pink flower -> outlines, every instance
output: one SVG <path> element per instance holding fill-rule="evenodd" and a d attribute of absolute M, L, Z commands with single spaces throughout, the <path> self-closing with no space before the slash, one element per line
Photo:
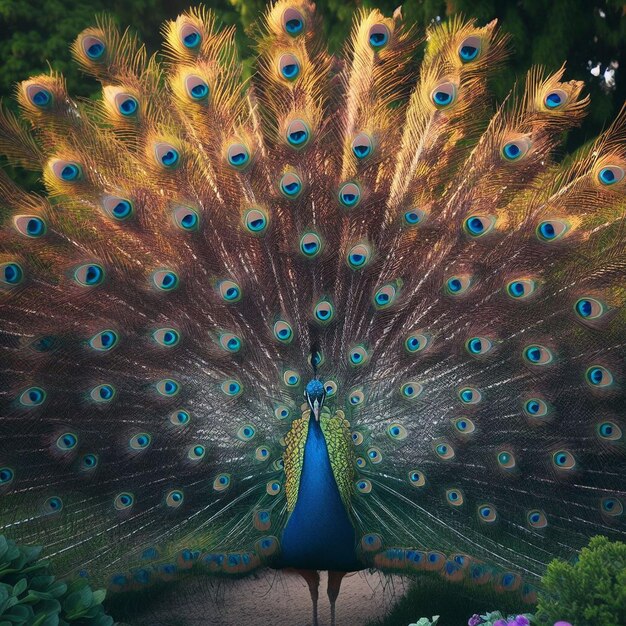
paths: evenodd
<path fill-rule="evenodd" d="M 563 621 L 559 621 L 555 623 L 554 626 L 572 626 L 572 624 L 568 622 Z"/>

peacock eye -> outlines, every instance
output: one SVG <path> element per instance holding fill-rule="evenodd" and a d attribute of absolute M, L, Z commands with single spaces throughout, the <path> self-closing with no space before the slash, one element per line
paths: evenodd
<path fill-rule="evenodd" d="M 369 354 L 364 346 L 356 346 L 349 351 L 349 361 L 351 365 L 356 366 L 360 366 L 365 364 L 369 359 Z"/>
<path fill-rule="evenodd" d="M 280 184 L 280 190 L 287 198 L 292 199 L 297 197 L 301 192 L 303 187 L 301 178 L 296 174 L 292 172 L 288 172 L 281 177 Z"/>
<path fill-rule="evenodd" d="M 63 501 L 58 497 L 54 496 L 49 498 L 44 502 L 43 507 L 43 512 L 46 514 L 53 514 L 58 513 L 62 510 L 63 506 Z"/>
<path fill-rule="evenodd" d="M 423 385 L 417 382 L 413 381 L 409 381 L 401 385 L 400 389 L 400 393 L 403 398 L 407 400 L 413 400 L 420 396 L 423 390 Z"/>
<path fill-rule="evenodd" d="M 118 334 L 112 330 L 103 330 L 92 337 L 88 343 L 91 348 L 98 351 L 108 351 L 115 347 L 119 340 Z"/>
<path fill-rule="evenodd" d="M 364 437 L 362 433 L 358 431 L 354 431 L 351 435 L 352 441 L 355 446 L 361 445 L 364 441 Z"/>
<path fill-rule="evenodd" d="M 184 47 L 192 50 L 198 48 L 202 40 L 201 32 L 193 24 L 186 22 L 180 29 L 179 34 L 180 40 Z"/>
<path fill-rule="evenodd" d="M 327 380 L 324 384 L 324 390 L 326 394 L 326 397 L 329 398 L 333 397 L 337 392 L 338 387 L 336 382 L 332 380 Z"/>
<path fill-rule="evenodd" d="M 429 344 L 429 340 L 427 336 L 418 332 L 416 332 L 411 334 L 405 339 L 404 344 L 405 349 L 410 353 L 416 353 L 421 351 L 425 349 Z"/>
<path fill-rule="evenodd" d="M 133 506 L 134 502 L 134 495 L 128 492 L 122 492 L 115 497 L 114 502 L 114 507 L 119 511 L 128 509 Z"/>
<path fill-rule="evenodd" d="M 297 387 L 299 384 L 301 379 L 299 374 L 297 371 L 289 369 L 283 373 L 283 381 L 286 386 L 291 387 Z"/>
<path fill-rule="evenodd" d="M 180 165 L 180 153 L 176 147 L 170 143 L 163 141 L 154 144 L 153 150 L 155 159 L 157 164 L 168 170 L 175 169 Z"/>
<path fill-rule="evenodd" d="M 616 517 L 621 515 L 624 511 L 624 507 L 622 502 L 618 498 L 612 497 L 606 497 L 601 500 L 600 508 L 602 513 L 608 515 L 612 517 Z"/>
<path fill-rule="evenodd" d="M 469 435 L 475 431 L 475 426 L 472 420 L 466 417 L 462 417 L 452 420 L 453 424 L 458 433 L 465 435 Z"/>
<path fill-rule="evenodd" d="M 206 451 L 206 447 L 200 444 L 195 444 L 189 448 L 188 454 L 188 458 L 193 461 L 198 461 L 204 458 Z"/>
<path fill-rule="evenodd" d="M 278 64 L 278 68 L 281 76 L 288 81 L 292 81 L 296 79 L 300 73 L 300 65 L 298 60 L 295 55 L 289 53 L 287 54 L 283 54 L 279 59 Z"/>
<path fill-rule="evenodd" d="M 481 51 L 481 39 L 477 36 L 469 36 L 463 40 L 459 47 L 458 52 L 460 58 L 463 63 L 468 63 L 477 59 Z"/>
<path fill-rule="evenodd" d="M 561 470 L 570 470 L 575 468 L 576 462 L 573 456 L 569 451 L 565 450 L 559 450 L 554 452 L 552 456 L 552 461 L 555 468 Z"/>
<path fill-rule="evenodd" d="M 169 491 L 166 495 L 165 502 L 167 506 L 172 508 L 176 508 L 183 504 L 184 497 L 184 493 L 180 490 L 179 489 Z"/>
<path fill-rule="evenodd" d="M 606 311 L 605 305 L 597 299 L 590 297 L 584 297 L 577 301 L 574 306 L 575 311 L 579 318 L 583 320 L 595 320 L 601 317 Z"/>
<path fill-rule="evenodd" d="M 293 148 L 300 148 L 304 146 L 308 143 L 310 136 L 310 131 L 308 126 L 302 119 L 292 120 L 288 127 L 286 135 L 287 141 Z"/>
<path fill-rule="evenodd" d="M 409 470 L 408 475 L 409 481 L 413 487 L 423 487 L 426 483 L 426 478 L 423 472 L 416 470 Z"/>
<path fill-rule="evenodd" d="M 233 303 L 239 301 L 242 294 L 240 286 L 235 282 L 231 280 L 226 279 L 218 282 L 217 286 L 219 294 L 225 301 L 229 303 Z"/>
<path fill-rule="evenodd" d="M 56 444 L 59 449 L 63 451 L 69 451 L 75 448 L 78 444 L 78 440 L 77 436 L 73 433 L 68 432 L 64 433 L 57 438 Z"/>
<path fill-rule="evenodd" d="M 470 405 L 478 404 L 482 400 L 482 396 L 481 392 L 477 389 L 472 387 L 463 387 L 458 391 L 458 395 L 459 399 L 463 404 Z"/>
<path fill-rule="evenodd" d="M 250 160 L 250 153 L 247 147 L 241 143 L 233 143 L 227 147 L 227 161 L 233 168 L 241 170 L 247 166 Z"/>
<path fill-rule="evenodd" d="M 52 160 L 50 165 L 52 172 L 56 178 L 63 182 L 78 182 L 82 177 L 82 167 L 77 163 L 60 159 Z"/>
<path fill-rule="evenodd" d="M 359 243 L 349 249 L 347 256 L 347 263 L 351 269 L 360 269 L 366 266 L 370 262 L 372 251 L 371 246 L 364 243 Z"/>
<path fill-rule="evenodd" d="M 588 368 L 585 375 L 586 380 L 589 385 L 596 388 L 604 388 L 610 386 L 613 382 L 613 375 L 608 369 L 600 365 L 595 365 Z"/>
<path fill-rule="evenodd" d="M 349 398 L 349 402 L 351 406 L 358 406 L 364 402 L 365 398 L 364 392 L 360 389 L 355 389 L 350 393 Z"/>
<path fill-rule="evenodd" d="M 543 511 L 536 509 L 528 511 L 526 519 L 529 525 L 533 528 L 538 529 L 545 528 L 547 525 L 547 519 L 545 514 Z"/>
<path fill-rule="evenodd" d="M 381 287 L 375 292 L 373 300 L 374 306 L 378 309 L 384 309 L 393 305 L 399 295 L 398 282 L 391 282 Z"/>
<path fill-rule="evenodd" d="M 557 219 L 543 221 L 539 224 L 536 230 L 536 234 L 538 239 L 543 242 L 549 243 L 563 237 L 569 229 L 569 225 L 565 221 Z"/>
<path fill-rule="evenodd" d="M 138 451 L 146 449 L 150 446 L 151 442 L 151 435 L 147 433 L 138 433 L 132 437 L 129 441 L 129 445 L 131 449 Z"/>
<path fill-rule="evenodd" d="M 251 234 L 258 235 L 262 234 L 266 230 L 268 223 L 268 217 L 266 212 L 260 209 L 251 209 L 246 211 L 243 218 L 243 222 L 245 227 Z"/>
<path fill-rule="evenodd" d="M 42 85 L 36 83 L 32 83 L 27 86 L 25 91 L 27 99 L 36 107 L 40 109 L 48 109 L 53 102 L 53 96 L 49 89 L 48 89 Z"/>
<path fill-rule="evenodd" d="M 8 262 L 0 264 L 0 283 L 10 286 L 13 286 L 21 283 L 24 277 L 24 273 L 21 266 L 17 263 L 13 262 Z"/>
<path fill-rule="evenodd" d="M 406 439 L 408 433 L 405 427 L 398 423 L 391 423 L 387 428 L 387 433 L 390 438 L 394 440 L 399 441 Z"/>
<path fill-rule="evenodd" d="M 359 493 L 366 494 L 370 493 L 372 489 L 372 484 L 370 480 L 364 479 L 359 479 L 355 484 L 356 488 Z"/>
<path fill-rule="evenodd" d="M 444 440 L 441 440 L 433 442 L 432 446 L 435 453 L 440 459 L 445 460 L 452 460 L 455 456 L 455 451 L 451 444 Z"/>
<path fill-rule="evenodd" d="M 502 146 L 501 151 L 502 157 L 507 161 L 513 162 L 521 160 L 528 152 L 531 146 L 531 142 L 529 138 L 525 137 L 519 139 L 513 140 L 506 143 Z"/>
<path fill-rule="evenodd" d="M 492 342 L 488 339 L 483 337 L 472 337 L 466 341 L 465 346 L 467 352 L 473 356 L 478 356 L 483 355 L 490 351 L 493 346 Z"/>
<path fill-rule="evenodd" d="M 102 266 L 95 264 L 87 264 L 78 267 L 74 271 L 74 278 L 76 282 L 82 286 L 91 287 L 101 284 L 104 279 L 105 274 Z"/>
<path fill-rule="evenodd" d="M 426 216 L 425 212 L 418 208 L 413 208 L 404 212 L 403 216 L 404 224 L 410 227 L 415 226 L 423 222 Z"/>
<path fill-rule="evenodd" d="M 242 441 L 246 442 L 251 440 L 255 437 L 256 433 L 255 427 L 251 424 L 247 424 L 238 429 L 236 436 Z"/>
<path fill-rule="evenodd" d="M 623 168 L 615 165 L 609 165 L 599 170 L 598 175 L 598 179 L 601 184 L 605 186 L 609 186 L 620 182 L 623 180 L 625 173 Z"/>
<path fill-rule="evenodd" d="M 105 212 L 108 216 L 120 222 L 125 220 L 132 216 L 134 208 L 131 201 L 117 196 L 105 196 L 103 199 L 102 205 Z"/>
<path fill-rule="evenodd" d="M 386 25 L 382 24 L 374 24 L 370 29 L 368 35 L 368 40 L 371 47 L 375 50 L 381 49 L 388 43 L 390 36 L 390 32 Z"/>
<path fill-rule="evenodd" d="M 383 459 L 382 454 L 378 448 L 372 447 L 367 450 L 367 456 L 369 461 L 373 464 L 379 464 Z"/>
<path fill-rule="evenodd" d="M 258 461 L 265 461 L 269 459 L 270 453 L 269 449 L 264 446 L 260 446 L 256 448 L 255 453 L 255 459 Z"/>
<path fill-rule="evenodd" d="M 339 194 L 339 200 L 342 205 L 347 208 L 353 208 L 359 203 L 361 196 L 361 191 L 359 187 L 356 183 L 345 183 L 340 187 Z"/>
<path fill-rule="evenodd" d="M 30 387 L 25 390 L 21 393 L 19 397 L 19 401 L 22 406 L 28 407 L 32 407 L 41 405 L 45 400 L 46 396 L 46 392 L 42 388 L 38 387 Z"/>
<path fill-rule="evenodd" d="M 281 490 L 281 484 L 277 481 L 272 481 L 267 483 L 266 488 L 266 493 L 269 495 L 274 496 L 279 494 Z"/>
<path fill-rule="evenodd" d="M 185 77 L 184 82 L 185 91 L 190 99 L 195 102 L 200 102 L 208 98 L 210 90 L 207 82 L 199 76 L 195 75 L 189 75 Z"/>
<path fill-rule="evenodd" d="M 162 291 L 171 291 L 177 288 L 179 281 L 178 275 L 172 270 L 164 269 L 155 271 L 152 275 L 152 284 L 158 289 Z"/>
<path fill-rule="evenodd" d="M 445 109 L 455 102 L 457 95 L 457 87 L 453 82 L 446 81 L 439 84 L 431 93 L 431 100 L 437 109 Z"/>
<path fill-rule="evenodd" d="M 87 471 L 95 469 L 97 467 L 99 460 L 97 455 L 92 453 L 88 453 L 83 456 L 81 460 L 80 465 L 81 470 Z"/>
<path fill-rule="evenodd" d="M 88 58 L 95 61 L 101 59 L 105 53 L 106 47 L 105 42 L 98 37 L 91 35 L 82 38 L 81 45 L 83 51 Z"/>
<path fill-rule="evenodd" d="M 452 276 L 445 281 L 445 290 L 448 295 L 456 296 L 461 295 L 467 292 L 471 285 L 471 276 L 466 274 L 458 275 Z"/>
<path fill-rule="evenodd" d="M 536 365 L 546 365 L 552 362 L 554 359 L 552 352 L 547 348 L 538 344 L 532 344 L 524 348 L 523 353 L 523 357 L 529 364 Z"/>
<path fill-rule="evenodd" d="M 554 89 L 546 94 L 544 100 L 544 104 L 547 109 L 552 110 L 556 110 L 560 108 L 567 103 L 568 99 L 568 95 L 564 90 L 558 89 Z"/>
<path fill-rule="evenodd" d="M 178 394 L 180 390 L 180 386 L 178 382 L 170 378 L 161 380 L 156 383 L 156 388 L 159 394 L 168 397 L 174 396 Z"/>
<path fill-rule="evenodd" d="M 181 229 L 185 231 L 192 231 L 197 229 L 199 224 L 199 214 L 194 210 L 184 206 L 179 206 L 174 209 L 173 216 L 175 224 Z"/>
<path fill-rule="evenodd" d="M 293 338 L 293 330 L 290 324 L 283 320 L 278 320 L 273 327 L 273 332 L 276 339 L 282 343 L 286 344 L 290 343 Z"/>
<path fill-rule="evenodd" d="M 304 28 L 304 19 L 301 13 L 294 8 L 287 8 L 282 15 L 282 24 L 284 29 L 287 34 L 294 37 L 300 34 Z"/>
<path fill-rule="evenodd" d="M 316 257 L 320 252 L 322 248 L 322 241 L 318 234 L 310 232 L 303 235 L 300 241 L 300 250 L 305 257 L 312 258 Z"/>
<path fill-rule="evenodd" d="M 501 468 L 509 470 L 515 468 L 516 464 L 515 458 L 512 452 L 505 450 L 497 453 L 497 462 Z"/>
<path fill-rule="evenodd" d="M 331 302 L 327 300 L 322 300 L 316 304 L 313 311 L 315 319 L 319 322 L 323 324 L 327 324 L 333 319 L 334 315 L 334 308 Z"/>
<path fill-rule="evenodd" d="M 613 422 L 609 421 L 604 421 L 597 425 L 596 430 L 597 434 L 599 438 L 605 441 L 615 442 L 622 439 L 622 430 L 619 425 Z"/>
<path fill-rule="evenodd" d="M 482 237 L 492 231 L 497 220 L 491 216 L 472 215 L 464 220 L 463 228 L 468 235 L 474 238 Z"/>
<path fill-rule="evenodd" d="M 108 402 L 112 400 L 116 394 L 116 390 L 112 385 L 108 384 L 100 384 L 93 388 L 90 393 L 90 397 L 97 403 L 104 403 Z"/>
<path fill-rule="evenodd" d="M 546 402 L 539 398 L 531 398 L 524 402 L 523 407 L 524 411 L 528 416 L 538 418 L 544 417 L 548 414 L 549 408 Z"/>
<path fill-rule="evenodd" d="M 496 521 L 497 517 L 497 512 L 494 506 L 490 504 L 480 504 L 477 508 L 479 520 L 486 523 L 492 523 Z"/>
<path fill-rule="evenodd" d="M 178 409 L 180 410 L 175 411 L 170 415 L 169 419 L 172 424 L 176 426 L 183 426 L 189 423 L 191 419 L 191 417 L 188 411 L 182 409 Z"/>
<path fill-rule="evenodd" d="M 240 337 L 230 332 L 224 332 L 219 337 L 219 341 L 220 345 L 225 351 L 233 353 L 240 351 L 242 347 L 243 343 Z"/>
<path fill-rule="evenodd" d="M 118 112 L 121 116 L 129 118 L 134 116 L 137 112 L 139 108 L 139 102 L 135 97 L 127 93 L 122 93 L 115 94 L 114 102 Z"/>
<path fill-rule="evenodd" d="M 464 502 L 464 498 L 463 493 L 460 489 L 456 488 L 451 488 L 446 490 L 446 501 L 451 505 L 457 507 L 461 506 Z"/>
<path fill-rule="evenodd" d="M 46 223 L 40 217 L 32 215 L 20 215 L 15 217 L 13 221 L 15 228 L 20 234 L 30 238 L 39 238 L 46 234 Z"/>
<path fill-rule="evenodd" d="M 371 137 L 367 134 L 362 132 L 356 135 L 351 144 L 352 151 L 355 157 L 360 160 L 367 158 L 373 152 L 373 145 Z"/>
<path fill-rule="evenodd" d="M 509 282 L 506 287 L 507 294 L 512 298 L 517 300 L 521 300 L 526 298 L 533 294 L 536 288 L 537 284 L 533 279 L 518 279 Z"/>
<path fill-rule="evenodd" d="M 241 394 L 243 390 L 241 383 L 238 380 L 232 379 L 225 381 L 221 383 L 220 388 L 225 395 L 233 397 Z"/>

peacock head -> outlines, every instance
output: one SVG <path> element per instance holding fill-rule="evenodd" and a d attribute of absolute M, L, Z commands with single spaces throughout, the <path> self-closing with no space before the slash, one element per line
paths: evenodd
<path fill-rule="evenodd" d="M 319 421 L 320 412 L 322 408 L 326 396 L 326 392 L 323 383 L 318 379 L 316 378 L 309 381 L 306 385 L 304 394 L 308 404 L 315 417 L 316 420 Z"/>

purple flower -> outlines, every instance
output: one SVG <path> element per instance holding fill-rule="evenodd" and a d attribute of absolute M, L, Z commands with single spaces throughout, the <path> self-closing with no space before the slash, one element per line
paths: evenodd
<path fill-rule="evenodd" d="M 571 626 L 573 625 L 568 622 L 563 621 L 559 621 L 555 623 L 554 626 Z"/>
<path fill-rule="evenodd" d="M 473 616 L 469 618 L 468 622 L 468 626 L 478 626 L 483 623 L 483 621 L 479 614 L 474 614 Z"/>
<path fill-rule="evenodd" d="M 529 626 L 530 624 L 529 620 L 523 615 L 519 615 L 515 617 L 515 622 L 517 626 Z"/>
<path fill-rule="evenodd" d="M 508 626 L 506 621 L 504 619 L 500 619 L 496 621 L 495 621 L 492 626 Z"/>

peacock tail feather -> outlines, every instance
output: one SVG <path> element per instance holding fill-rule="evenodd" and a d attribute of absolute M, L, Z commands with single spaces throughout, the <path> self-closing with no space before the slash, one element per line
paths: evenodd
<path fill-rule="evenodd" d="M 593 144 L 560 162 L 553 157 L 565 132 L 580 122 L 589 103 L 580 84 L 536 67 L 494 112 L 487 82 L 506 57 L 508 44 L 493 22 L 483 27 L 458 18 L 429 28 L 420 72 L 412 64 L 419 38 L 397 10 L 391 18 L 375 10 L 358 12 L 341 60 L 327 54 L 318 17 L 310 0 L 279 0 L 269 7 L 256 28 L 258 60 L 254 77 L 243 81 L 233 28 L 220 28 L 215 14 L 201 7 L 165 24 L 163 57 L 150 57 L 135 37 L 104 18 L 79 35 L 72 47 L 75 60 L 102 84 L 102 99 L 74 101 L 56 72 L 27 79 L 18 86 L 19 118 L 4 110 L 0 119 L 0 151 L 13 163 L 42 173 L 46 195 L 25 192 L 0 172 L 0 287 L 1 311 L 0 532 L 24 543 L 44 543 L 60 573 L 78 573 L 121 590 L 197 568 L 240 575 L 263 565 L 311 569 L 439 571 L 444 577 L 522 591 L 528 598 L 550 558 L 571 554 L 596 533 L 625 538 L 624 364 L 626 355 L 625 111 Z"/>

